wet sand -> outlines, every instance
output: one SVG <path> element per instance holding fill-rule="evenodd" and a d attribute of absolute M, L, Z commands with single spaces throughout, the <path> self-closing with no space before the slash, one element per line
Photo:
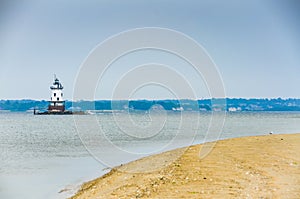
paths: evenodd
<path fill-rule="evenodd" d="M 86 198 L 190 198 L 300 198 L 300 134 L 291 134 L 287 135 L 272 135 L 248 137 L 229 139 L 216 142 L 213 149 L 208 155 L 203 158 L 199 158 L 199 154 L 204 145 L 193 146 L 183 149 L 179 149 L 148 157 L 117 167 L 107 174 L 95 180 L 83 184 L 81 188 L 76 195 L 72 197 L 73 199 Z"/>

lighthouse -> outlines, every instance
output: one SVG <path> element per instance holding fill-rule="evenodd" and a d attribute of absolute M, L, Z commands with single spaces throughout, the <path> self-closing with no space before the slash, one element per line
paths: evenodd
<path fill-rule="evenodd" d="M 62 93 L 63 87 L 58 78 L 54 75 L 54 80 L 53 84 L 50 88 L 51 90 L 51 101 L 49 101 L 48 112 L 51 113 L 64 113 L 65 111 L 65 102 L 63 99 L 63 91 Z"/>

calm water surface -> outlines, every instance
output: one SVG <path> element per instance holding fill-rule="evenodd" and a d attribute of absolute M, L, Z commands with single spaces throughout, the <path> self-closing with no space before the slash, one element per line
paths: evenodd
<path fill-rule="evenodd" d="M 163 112 L 165 114 L 155 113 L 150 115 L 142 113 L 133 113 L 130 118 L 124 113 L 119 113 L 115 115 L 109 113 L 101 114 L 76 116 L 74 121 L 73 116 L 53 116 L 49 115 L 37 116 L 25 113 L 0 113 L 0 198 L 28 198 L 32 199 L 47 198 L 65 198 L 74 192 L 82 182 L 95 178 L 107 172 L 107 167 L 115 166 L 141 157 L 175 148 L 204 142 L 211 117 L 208 113 L 185 113 L 183 117 L 180 113 Z M 281 112 L 263 113 L 253 112 L 251 113 L 227 113 L 223 129 L 220 135 L 209 138 L 213 140 L 253 135 L 265 135 L 271 132 L 275 134 L 300 133 L 300 112 Z M 63 189 L 67 190 L 59 193 Z"/>

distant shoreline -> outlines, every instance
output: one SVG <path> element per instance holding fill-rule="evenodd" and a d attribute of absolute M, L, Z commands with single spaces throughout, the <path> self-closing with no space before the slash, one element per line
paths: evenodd
<path fill-rule="evenodd" d="M 74 102 L 70 101 L 65 101 L 66 110 L 71 111 L 85 111 L 89 110 L 104 111 L 116 110 L 117 111 L 128 111 L 135 110 L 139 111 L 156 110 L 163 110 L 179 112 L 182 111 L 205 111 L 209 112 L 214 111 L 240 112 L 259 111 L 300 111 L 300 99 L 295 99 L 291 98 L 287 99 L 278 98 L 274 99 L 258 99 L 227 98 L 223 99 L 197 99 L 199 100 L 183 99 L 145 100 L 105 100 L 85 101 L 83 100 Z M 0 111 L 8 111 L 23 112 L 37 110 L 46 110 L 48 106 L 48 101 L 44 100 L 39 101 L 37 100 L 0 100 Z"/>
<path fill-rule="evenodd" d="M 203 144 L 192 146 L 186 149 L 178 149 L 151 156 L 137 160 L 113 169 L 110 172 L 99 178 L 83 184 L 77 194 L 72 197 L 72 199 L 85 198 L 125 198 L 203 198 L 244 198 L 248 197 L 257 198 L 261 197 L 266 198 L 300 198 L 300 158 L 298 154 L 300 150 L 300 134 L 278 134 L 276 135 L 256 136 L 235 138 L 218 141 L 211 152 L 204 159 L 199 159 L 199 153 L 203 146 Z M 171 158 L 175 155 L 184 152 L 181 156 L 167 165 L 154 171 L 133 173 L 129 171 L 137 171 L 142 168 L 145 171 L 152 170 L 155 165 Z"/>

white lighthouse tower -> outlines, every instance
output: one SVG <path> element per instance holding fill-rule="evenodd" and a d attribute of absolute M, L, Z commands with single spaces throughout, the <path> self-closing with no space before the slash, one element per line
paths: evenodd
<path fill-rule="evenodd" d="M 54 81 L 53 86 L 50 87 L 52 93 L 51 94 L 51 101 L 49 101 L 48 112 L 53 113 L 63 113 L 65 110 L 65 102 L 63 99 L 63 91 L 62 93 L 63 88 L 62 84 L 59 81 L 54 74 Z"/>

